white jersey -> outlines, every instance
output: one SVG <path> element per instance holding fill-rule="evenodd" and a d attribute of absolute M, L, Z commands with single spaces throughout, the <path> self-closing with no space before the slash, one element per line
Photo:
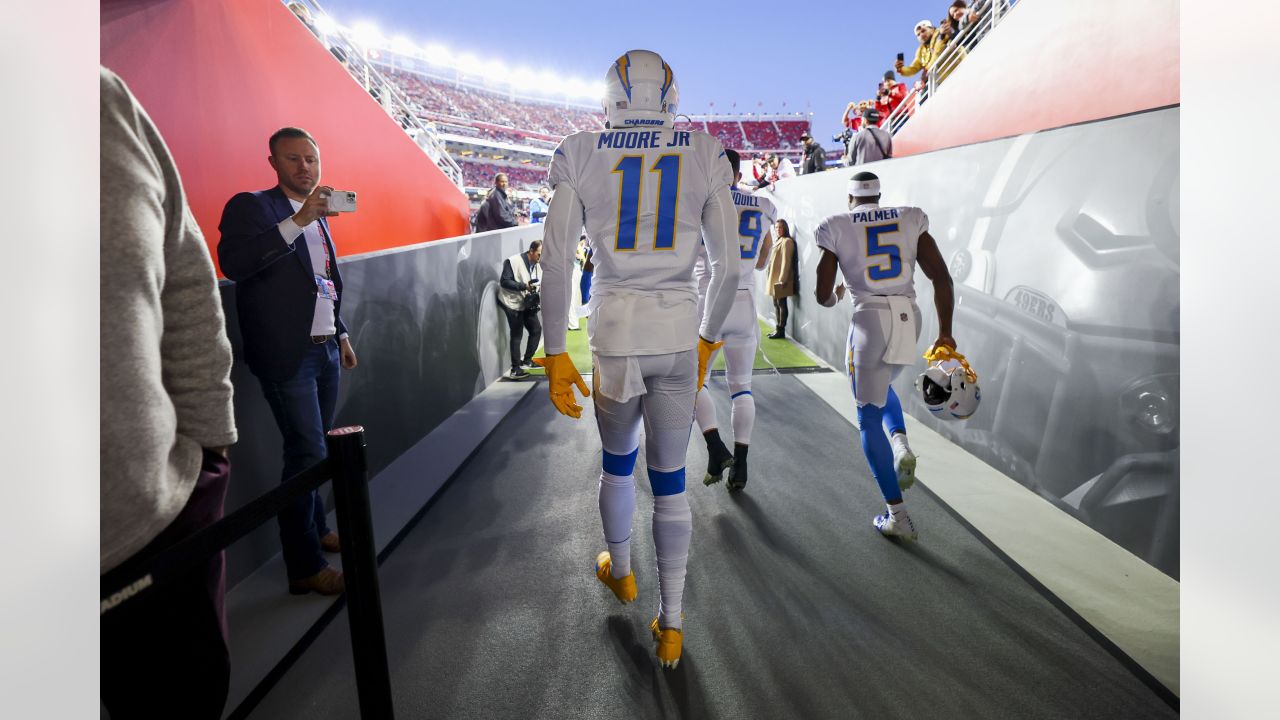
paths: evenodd
<path fill-rule="evenodd" d="M 593 277 L 589 331 L 592 351 L 603 355 L 658 354 L 687 350 L 696 344 L 699 326 L 693 268 L 699 253 L 705 212 L 718 194 L 726 200 L 733 173 L 719 140 L 706 133 L 659 127 L 651 129 L 626 129 L 579 132 L 565 138 L 553 155 L 547 182 L 554 187 L 568 183 L 583 204 L 586 234 L 593 239 Z M 720 317 L 721 323 L 733 301 L 729 296 Z M 719 321 L 708 332 L 719 334 Z"/>
<path fill-rule="evenodd" d="M 816 246 L 836 254 L 848 290 L 855 299 L 871 296 L 895 296 L 915 297 L 913 277 L 919 239 L 928 229 L 928 217 L 919 207 L 883 207 L 870 203 L 857 206 L 853 211 L 827 217 L 815 230 Z"/>
<path fill-rule="evenodd" d="M 754 272 L 764 239 L 770 232 L 777 218 L 777 210 L 773 202 L 765 197 L 742 192 L 738 187 L 732 187 L 731 191 L 737 216 L 737 227 L 739 250 L 737 257 L 741 263 L 738 285 L 739 290 L 755 291 Z M 704 247 L 701 251 L 694 272 L 700 295 L 704 295 L 709 281 L 708 259 Z"/>

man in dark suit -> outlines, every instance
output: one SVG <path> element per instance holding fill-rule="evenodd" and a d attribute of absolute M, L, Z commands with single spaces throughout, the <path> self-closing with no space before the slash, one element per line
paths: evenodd
<path fill-rule="evenodd" d="M 340 367 L 353 370 L 358 362 L 340 315 L 342 284 L 327 218 L 338 214 L 327 209 L 331 188 L 319 185 L 321 166 L 318 144 L 305 130 L 285 127 L 271 135 L 269 163 L 277 174 L 278 185 L 268 190 L 236 194 L 225 206 L 220 224 L 219 261 L 223 273 L 236 284 L 237 309 L 248 367 L 258 378 L 284 439 L 284 480 L 326 458 L 325 433 L 332 427 L 339 387 Z M 323 503 L 314 491 L 277 516 L 291 593 L 339 594 L 345 589 L 341 572 L 330 567 L 322 551 L 339 552 L 339 539 L 326 525 Z"/>

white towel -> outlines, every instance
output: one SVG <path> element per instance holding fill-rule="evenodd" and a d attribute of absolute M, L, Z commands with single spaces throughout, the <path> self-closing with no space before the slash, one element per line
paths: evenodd
<path fill-rule="evenodd" d="M 889 324 L 883 362 L 894 365 L 912 365 L 916 360 L 916 346 L 918 334 L 915 305 L 911 298 L 903 296 L 885 296 L 888 302 Z"/>
<path fill-rule="evenodd" d="M 596 392 L 617 402 L 625 402 L 634 397 L 646 394 L 647 391 L 637 357 L 633 356 L 607 356 L 593 355 L 594 364 Z"/>

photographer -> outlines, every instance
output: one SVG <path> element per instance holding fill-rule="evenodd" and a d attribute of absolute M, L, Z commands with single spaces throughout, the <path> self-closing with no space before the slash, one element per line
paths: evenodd
<path fill-rule="evenodd" d="M 878 111 L 874 108 L 867 108 L 863 114 L 864 121 L 863 127 L 854 138 L 850 147 L 850 153 L 852 157 L 852 165 L 859 165 L 892 157 L 892 137 L 889 132 L 878 126 L 881 119 Z"/>
<path fill-rule="evenodd" d="M 814 141 L 810 133 L 807 131 L 801 135 L 801 139 L 804 145 L 804 155 L 803 174 L 810 174 L 822 171 L 826 169 L 825 151 L 818 143 Z"/>
<path fill-rule="evenodd" d="M 508 320 L 510 331 L 511 370 L 507 377 L 512 380 L 528 377 L 527 369 L 534 367 L 532 358 L 540 343 L 542 330 L 539 318 L 540 300 L 538 289 L 541 278 L 541 269 L 539 265 L 542 243 L 539 239 L 530 242 L 529 251 L 514 255 L 504 261 L 498 295 L 499 302 Z M 519 351 L 520 339 L 523 330 L 528 330 L 530 336 L 522 359 Z"/>

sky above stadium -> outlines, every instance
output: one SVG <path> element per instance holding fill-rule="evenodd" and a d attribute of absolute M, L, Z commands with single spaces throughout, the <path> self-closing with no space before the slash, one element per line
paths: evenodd
<path fill-rule="evenodd" d="M 912 32 L 917 21 L 927 18 L 938 24 L 949 0 L 851 0 L 822 3 L 753 2 L 613 3 L 573 1 L 550 3 L 395 0 L 323 0 L 322 5 L 343 26 L 372 21 L 386 36 L 405 35 L 418 45 L 443 44 L 455 53 L 470 52 L 486 60 L 497 59 L 512 67 L 523 66 L 589 80 L 600 80 L 618 55 L 633 48 L 658 51 L 677 73 L 683 113 L 814 112 L 814 133 L 829 147 L 832 134 L 841 130 L 839 119 L 849 101 L 873 98 L 879 80 L 901 51 L 910 63 L 918 44 Z"/>

